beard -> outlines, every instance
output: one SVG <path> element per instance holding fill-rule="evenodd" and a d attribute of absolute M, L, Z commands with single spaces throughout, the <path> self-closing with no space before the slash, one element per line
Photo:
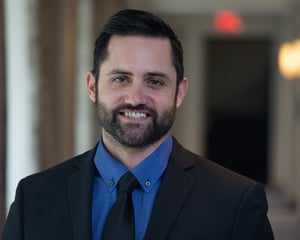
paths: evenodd
<path fill-rule="evenodd" d="M 169 131 L 172 126 L 174 122 L 176 112 L 176 108 L 175 104 L 171 107 L 169 109 L 165 109 L 161 115 L 159 116 L 155 110 L 145 105 L 141 105 L 133 106 L 129 104 L 124 104 L 117 107 L 111 111 L 107 108 L 105 104 L 97 99 L 96 104 L 97 118 L 102 128 L 109 134 L 111 138 L 119 144 L 127 147 L 138 148 L 144 147 L 153 144 L 159 140 Z M 145 110 L 150 113 L 152 120 L 146 124 L 134 123 L 122 123 L 118 117 L 119 112 L 126 109 L 128 111 L 140 111 Z"/>

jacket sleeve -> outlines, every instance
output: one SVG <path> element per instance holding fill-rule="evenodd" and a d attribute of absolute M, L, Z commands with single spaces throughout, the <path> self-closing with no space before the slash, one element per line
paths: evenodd
<path fill-rule="evenodd" d="M 18 186 L 17 188 L 15 200 L 12 204 L 10 208 L 8 216 L 6 222 L 4 226 L 2 240 L 23 240 L 23 227 L 22 200 L 22 181 L 21 181 Z"/>
<path fill-rule="evenodd" d="M 267 201 L 264 189 L 261 185 L 257 183 L 252 183 L 246 190 L 243 196 L 237 209 L 236 215 L 232 230 L 232 240 L 254 240 L 274 240 L 272 229 L 267 215 L 268 207 Z"/>

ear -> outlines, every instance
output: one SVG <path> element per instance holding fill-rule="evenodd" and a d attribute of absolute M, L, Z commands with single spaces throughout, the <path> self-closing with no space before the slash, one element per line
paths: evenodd
<path fill-rule="evenodd" d="M 185 97 L 188 90 L 188 80 L 185 76 L 180 83 L 179 83 L 177 95 L 176 100 L 176 106 L 178 109 L 181 105 Z"/>
<path fill-rule="evenodd" d="M 96 81 L 95 77 L 93 73 L 89 71 L 87 74 L 86 79 L 86 85 L 89 97 L 93 103 L 94 102 L 96 101 Z"/>

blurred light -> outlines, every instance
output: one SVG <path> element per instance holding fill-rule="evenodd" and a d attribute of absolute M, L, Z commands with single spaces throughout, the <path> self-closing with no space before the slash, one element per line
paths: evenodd
<path fill-rule="evenodd" d="M 279 68 L 280 71 L 282 75 L 288 79 L 293 79 L 299 77 L 300 77 L 300 39 L 298 39 L 292 42 L 287 42 L 283 44 L 282 45 L 279 50 L 278 60 Z"/>
<path fill-rule="evenodd" d="M 237 13 L 229 11 L 219 11 L 221 12 L 217 12 L 214 17 L 214 23 L 216 30 L 217 30 L 222 33 L 236 33 L 242 30 L 242 22 L 241 18 Z"/>

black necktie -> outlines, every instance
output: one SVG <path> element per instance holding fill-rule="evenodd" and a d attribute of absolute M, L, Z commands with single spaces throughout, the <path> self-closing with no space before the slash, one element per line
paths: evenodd
<path fill-rule="evenodd" d="M 137 186 L 138 182 L 136 178 L 129 172 L 126 172 L 121 178 L 118 185 L 119 189 L 118 197 L 111 209 L 106 220 L 103 233 L 103 240 L 134 240 L 135 233 L 134 226 L 134 214 L 132 201 L 131 194 L 134 188 Z"/>

